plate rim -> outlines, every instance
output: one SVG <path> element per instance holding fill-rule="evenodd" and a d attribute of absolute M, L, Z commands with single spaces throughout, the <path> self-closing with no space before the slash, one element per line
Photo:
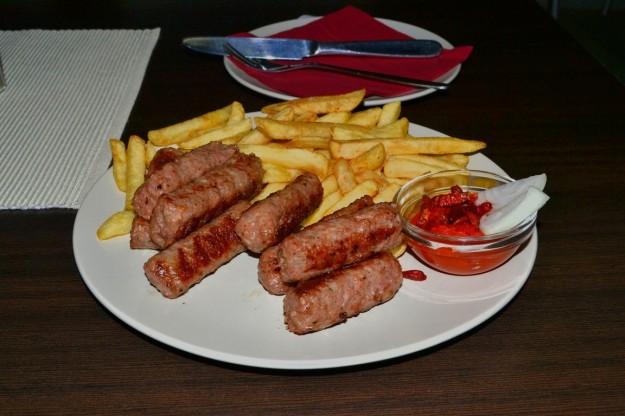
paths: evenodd
<path fill-rule="evenodd" d="M 474 328 L 496 315 L 501 310 L 518 294 L 528 280 L 534 265 L 537 253 L 538 232 L 535 227 L 526 250 L 533 244 L 533 249 L 527 262 L 527 273 L 506 291 L 491 298 L 501 298 L 472 318 L 457 325 L 439 332 L 425 339 L 391 348 L 356 355 L 315 359 L 284 359 L 260 358 L 225 352 L 177 338 L 147 324 L 121 310 L 102 294 L 92 279 L 87 277 L 90 273 L 87 266 L 83 263 L 84 259 L 79 254 L 81 249 L 77 245 L 80 240 L 80 225 L 87 214 L 83 209 L 84 200 L 74 220 L 72 236 L 72 245 L 75 262 L 83 281 L 93 296 L 110 312 L 125 324 L 158 342 L 183 351 L 202 357 L 235 365 L 259 368 L 282 370 L 305 370 L 341 368 L 386 361 L 426 350 L 453 339 Z M 90 190 L 87 198 L 102 181 L 107 181 L 114 187 L 110 167 Z M 415 123 L 409 124 L 426 129 L 444 136 L 444 134 Z M 498 166 L 483 154 L 479 153 L 489 161 Z M 258 111 L 246 115 L 258 114 Z M 479 299 L 468 302 L 479 302 Z"/>
<path fill-rule="evenodd" d="M 248 74 L 238 69 L 235 65 L 231 63 L 227 56 L 223 56 L 223 64 L 228 74 L 238 82 L 248 88 L 260 94 L 281 100 L 286 101 L 298 98 L 298 97 L 283 93 L 266 86 L 259 81 Z M 298 18 L 285 20 L 265 25 L 248 32 L 258 36 L 267 36 L 285 30 L 284 26 L 292 28 L 304 25 L 322 17 L 305 15 Z M 415 99 L 437 92 L 437 90 L 430 88 L 425 88 L 412 93 L 394 97 L 370 97 L 363 100 L 364 107 L 383 105 L 395 101 L 409 101 Z M 419 26 L 391 19 L 381 18 L 375 17 L 375 19 L 394 29 L 410 36 L 399 28 L 400 27 L 423 31 L 434 39 L 439 41 L 445 48 L 452 48 L 453 46 L 449 41 L 437 34 Z M 459 64 L 446 73 L 438 78 L 434 81 L 451 83 L 458 76 L 463 64 Z M 253 79 L 255 83 L 250 82 L 246 77 Z"/>

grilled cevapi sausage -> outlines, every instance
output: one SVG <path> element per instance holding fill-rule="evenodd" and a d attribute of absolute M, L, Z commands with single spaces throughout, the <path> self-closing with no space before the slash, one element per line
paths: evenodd
<path fill-rule="evenodd" d="M 130 249 L 156 249 L 160 248 L 150 239 L 150 229 L 149 220 L 146 219 L 138 215 L 136 215 L 133 222 L 130 234 Z M 184 153 L 181 150 L 173 148 L 162 148 L 157 151 L 149 165 L 146 175 L 146 180 L 151 176 L 163 168 L 167 164 L 174 161 Z"/>
<path fill-rule="evenodd" d="M 145 181 L 137 190 L 133 198 L 133 206 L 136 214 L 149 220 L 160 196 L 171 192 L 201 176 L 212 169 L 222 165 L 229 159 L 238 152 L 237 147 L 214 142 L 197 148 L 190 152 L 178 157 L 173 157 L 171 161 L 164 163 L 156 171 L 148 172 L 148 176 Z M 174 155 L 168 151 L 167 156 Z"/>
<path fill-rule="evenodd" d="M 237 153 L 229 159 L 225 165 L 213 169 L 183 186 L 172 192 L 161 196 L 153 210 L 150 222 L 150 236 L 153 242 L 161 248 L 166 247 L 185 236 L 195 229 L 204 224 L 240 200 L 249 199 L 259 192 L 262 182 L 263 171 L 260 159 L 253 155 L 248 155 Z"/>
<path fill-rule="evenodd" d="M 236 227 L 236 231 L 244 245 L 251 251 L 258 253 L 278 243 L 285 237 L 298 229 L 302 221 L 318 207 L 323 197 L 323 189 L 319 180 L 315 174 L 305 173 L 298 177 L 283 189 L 270 195 L 266 199 L 257 202 L 247 211 L 242 216 Z"/>
<path fill-rule="evenodd" d="M 150 234 L 150 222 L 146 219 L 139 216 L 134 217 L 130 233 L 130 249 L 160 249 L 151 239 Z"/>
<path fill-rule="evenodd" d="M 275 295 L 284 295 L 292 286 L 282 281 L 278 259 L 278 255 L 279 245 L 275 245 L 265 250 L 261 255 L 258 262 L 258 280 L 268 293 Z"/>
<path fill-rule="evenodd" d="M 376 253 L 392 249 L 402 242 L 402 223 L 396 205 L 391 203 L 379 203 L 363 209 L 351 215 L 337 217 L 317 223 L 285 238 L 280 245 L 278 252 L 280 270 L 283 281 L 288 283 L 306 280 L 341 268 L 365 259 Z"/>
<path fill-rule="evenodd" d="M 402 272 L 400 264 L 393 255 L 386 252 L 379 254 L 348 267 L 323 276 L 302 282 L 287 292 L 284 298 L 284 312 L 285 322 L 289 330 L 297 334 L 303 334 L 323 329 L 345 321 L 349 318 L 355 316 L 391 299 L 401 287 L 402 281 Z"/>
<path fill-rule="evenodd" d="M 174 161 L 184 154 L 180 149 L 167 147 L 160 149 L 156 152 L 149 165 L 146 174 L 146 180 L 150 177 L 155 173 L 163 168 L 167 164 Z"/>
<path fill-rule="evenodd" d="M 270 293 L 276 295 L 281 295 L 285 294 L 287 290 L 294 286 L 283 282 L 280 271 L 280 267 L 278 259 L 278 255 L 279 245 L 275 245 L 265 250 L 259 258 L 258 269 L 258 273 L 259 281 L 264 288 Z M 324 221 L 344 215 L 350 215 L 366 207 L 373 205 L 373 199 L 369 196 L 363 196 L 349 205 L 319 220 Z"/>
<path fill-rule="evenodd" d="M 231 207 L 225 212 L 187 236 L 150 258 L 144 265 L 144 271 L 149 281 L 167 298 L 175 298 L 186 292 L 189 288 L 245 250 L 243 246 L 235 232 L 235 225 L 241 215 L 250 206 L 246 200 Z"/>

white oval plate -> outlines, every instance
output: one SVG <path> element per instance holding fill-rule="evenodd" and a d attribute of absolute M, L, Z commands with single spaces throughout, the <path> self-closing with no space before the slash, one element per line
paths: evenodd
<path fill-rule="evenodd" d="M 243 85 L 259 93 L 281 100 L 288 100 L 298 98 L 273 89 L 265 85 L 255 78 L 240 69 L 235 65 L 226 57 L 224 57 L 224 65 L 227 72 L 237 81 Z M 439 41 L 446 49 L 453 48 L 453 45 L 438 35 L 419 27 L 398 21 L 380 18 L 375 19 L 394 29 L 407 35 L 417 39 L 431 39 Z M 270 36 L 283 31 L 298 27 L 320 18 L 320 17 L 304 16 L 297 19 L 279 22 L 272 24 L 250 31 L 250 33 L 256 36 L 265 37 Z M 395 101 L 405 101 L 415 99 L 435 92 L 437 90 L 431 88 L 416 91 L 412 93 L 400 96 L 387 98 L 383 97 L 369 97 L 364 100 L 363 104 L 366 106 L 375 106 L 384 104 Z M 459 64 L 446 74 L 434 81 L 449 83 L 457 76 L 462 66 Z"/>
<path fill-rule="evenodd" d="M 530 274 L 537 250 L 536 232 L 528 244 L 508 262 L 494 271 L 476 277 L 454 277 L 431 270 L 407 253 L 400 259 L 404 271 L 417 268 L 426 272 L 427 280 L 423 282 L 405 280 L 401 289 L 393 299 L 339 325 L 319 332 L 301 336 L 290 333 L 283 323 L 282 298 L 267 294 L 257 281 L 257 259 L 244 253 L 201 282 L 180 298 L 172 300 L 166 299 L 149 283 L 142 270 L 143 263 L 155 252 L 148 250 L 130 250 L 127 236 L 105 241 L 97 241 L 96 229 L 109 216 L 124 206 L 124 194 L 116 190 L 110 169 L 90 191 L 77 214 L 73 234 L 73 246 L 76 263 L 86 285 L 96 298 L 117 317 L 132 327 L 154 339 L 176 348 L 201 356 L 233 364 L 276 369 L 315 369 L 341 367 L 374 362 L 405 355 L 431 347 L 460 335 L 490 318 L 509 302 L 521 288 Z M 505 174 L 496 164 L 482 154 L 471 156 L 470 167 Z M 411 123 L 410 134 L 417 136 L 442 136 L 439 132 Z"/>

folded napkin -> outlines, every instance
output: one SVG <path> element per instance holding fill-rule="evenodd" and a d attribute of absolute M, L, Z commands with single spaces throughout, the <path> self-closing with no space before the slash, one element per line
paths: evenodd
<path fill-rule="evenodd" d="M 107 139 L 121 135 L 139 90 L 151 54 L 159 35 L 159 29 L 143 30 L 36 30 L 0 31 L 0 49 L 7 86 L 0 96 L 0 209 L 78 208 L 85 194 L 106 170 L 110 161 Z"/>
<path fill-rule="evenodd" d="M 417 88 L 316 70 L 301 70 L 290 72 L 270 73 L 252 69 L 233 59 L 236 65 L 251 76 L 271 88 L 293 96 L 302 96 L 334 94 L 365 88 L 369 96 L 391 97 L 403 95 L 417 91 Z M 401 40 L 410 37 L 387 26 L 366 13 L 352 6 L 348 6 L 302 26 L 273 35 L 272 37 L 285 38 L 310 39 L 321 41 Z M 434 80 L 447 73 L 468 58 L 472 50 L 471 45 L 444 50 L 437 58 L 395 58 L 332 56 L 321 56 L 305 59 L 345 67 L 427 80 Z"/>

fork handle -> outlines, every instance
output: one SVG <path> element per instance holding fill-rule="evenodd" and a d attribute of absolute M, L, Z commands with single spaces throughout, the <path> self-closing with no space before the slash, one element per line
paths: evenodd
<path fill-rule="evenodd" d="M 325 70 L 348 75 L 352 75 L 364 78 L 388 82 L 422 88 L 430 88 L 440 90 L 446 90 L 449 84 L 431 81 L 416 79 L 393 75 L 376 73 L 367 71 L 347 68 L 322 63 L 311 62 L 306 65 L 307 68 L 312 68 L 321 70 Z"/>

